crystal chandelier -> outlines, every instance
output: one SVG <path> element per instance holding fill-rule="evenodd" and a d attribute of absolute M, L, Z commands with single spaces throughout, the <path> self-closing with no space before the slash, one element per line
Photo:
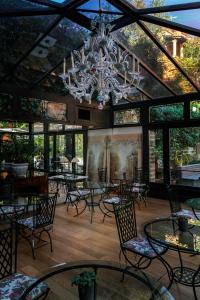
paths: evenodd
<path fill-rule="evenodd" d="M 98 103 L 98 108 L 103 110 L 105 103 L 109 101 L 111 96 L 117 105 L 118 100 L 125 99 L 130 95 L 135 93 L 140 82 L 143 78 L 140 74 L 139 63 L 135 56 L 120 48 L 115 41 L 114 35 L 111 32 L 113 27 L 111 25 L 100 13 L 97 19 L 91 22 L 91 29 L 94 33 L 84 41 L 84 46 L 78 51 L 75 50 L 71 52 L 71 64 L 72 66 L 67 72 L 66 67 L 66 61 L 64 58 L 63 72 L 60 76 L 62 79 L 64 86 L 74 98 L 79 100 L 81 104 L 84 99 L 91 104 L 92 99 L 95 99 Z"/>

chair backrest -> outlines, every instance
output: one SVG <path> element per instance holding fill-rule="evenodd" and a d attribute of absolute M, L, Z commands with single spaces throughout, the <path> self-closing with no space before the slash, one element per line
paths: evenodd
<path fill-rule="evenodd" d="M 8 224 L 1 224 L 0 227 L 0 279 L 2 279 L 16 272 L 16 268 L 17 240 L 16 228 L 10 223 Z"/>
<path fill-rule="evenodd" d="M 120 242 L 121 245 L 127 241 L 137 236 L 137 229 L 135 211 L 134 202 L 132 201 L 124 205 L 114 206 L 114 211 L 117 228 Z"/>
<path fill-rule="evenodd" d="M 178 196 L 176 190 L 174 190 L 171 186 L 167 186 L 168 197 L 170 206 L 171 213 L 175 213 L 181 210 L 181 202 L 179 201 Z"/>
<path fill-rule="evenodd" d="M 98 168 L 98 180 L 101 182 L 106 182 L 107 180 L 107 168 Z"/>
<path fill-rule="evenodd" d="M 37 202 L 33 206 L 33 222 L 34 228 L 39 228 L 47 226 L 53 224 L 55 213 L 55 212 L 57 197 L 58 196 L 54 195 L 52 196 L 48 196 L 43 198 Z"/>

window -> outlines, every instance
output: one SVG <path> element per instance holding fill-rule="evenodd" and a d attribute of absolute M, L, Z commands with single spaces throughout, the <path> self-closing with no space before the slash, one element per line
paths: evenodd
<path fill-rule="evenodd" d="M 38 135 L 34 135 L 34 168 L 37 169 L 44 169 L 44 135 L 42 134 Z"/>
<path fill-rule="evenodd" d="M 150 130 L 149 135 L 149 174 L 150 182 L 163 182 L 163 138 L 163 134 L 162 130 L 158 129 L 159 130 Z"/>
<path fill-rule="evenodd" d="M 190 103 L 190 115 L 191 119 L 199 119 L 200 117 L 200 101 L 193 101 L 191 102 Z"/>
<path fill-rule="evenodd" d="M 163 121 L 182 120 L 183 118 L 184 108 L 183 103 L 180 103 L 176 104 L 172 104 L 159 106 L 151 107 L 150 110 L 150 122 Z"/>
<path fill-rule="evenodd" d="M 34 133 L 43 132 L 44 130 L 44 124 L 42 123 L 34 123 L 33 127 L 33 131 Z"/>
<path fill-rule="evenodd" d="M 49 131 L 62 131 L 63 129 L 63 125 L 61 124 L 56 124 L 53 123 L 49 124 Z"/>
<path fill-rule="evenodd" d="M 186 128 L 174 128 L 170 129 L 170 164 L 171 184 L 180 184 L 196 186 L 200 186 L 200 127 L 188 127 Z"/>
<path fill-rule="evenodd" d="M 140 119 L 140 110 L 138 109 L 131 109 L 127 110 L 124 110 L 114 111 L 114 125 L 131 124 L 135 124 L 139 123 Z"/>

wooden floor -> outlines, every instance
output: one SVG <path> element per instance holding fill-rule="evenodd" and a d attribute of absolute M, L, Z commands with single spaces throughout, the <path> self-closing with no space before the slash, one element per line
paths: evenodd
<path fill-rule="evenodd" d="M 36 255 L 36 260 L 32 259 L 30 248 L 25 241 L 20 242 L 18 257 L 18 271 L 20 271 L 30 275 L 35 275 L 53 265 L 63 262 L 67 262 L 79 260 L 99 260 L 118 261 L 119 245 L 116 227 L 114 218 L 107 218 L 103 224 L 102 221 L 102 214 L 97 210 L 94 216 L 93 225 L 89 221 L 90 213 L 87 211 L 79 217 L 73 217 L 75 212 L 74 208 L 70 208 L 70 211 L 67 213 L 65 204 L 59 204 L 56 209 L 56 213 L 53 234 L 53 245 L 54 249 L 53 253 L 50 252 L 49 245 L 47 245 L 37 250 Z M 136 205 L 136 209 L 137 221 L 139 232 L 143 233 L 143 224 L 148 221 L 158 217 L 169 215 L 169 206 L 167 201 L 149 198 L 148 207 L 142 206 L 140 211 Z M 193 293 L 191 288 L 174 284 L 171 291 L 175 299 L 186 300 L 193 299 Z M 152 265 L 146 272 L 157 278 L 159 277 L 162 267 L 159 261 L 154 261 Z M 200 262 L 200 256 L 193 256 L 185 255 L 184 260 L 187 265 L 196 267 Z M 177 253 L 172 251 L 167 253 L 167 259 L 172 265 L 177 263 Z"/>

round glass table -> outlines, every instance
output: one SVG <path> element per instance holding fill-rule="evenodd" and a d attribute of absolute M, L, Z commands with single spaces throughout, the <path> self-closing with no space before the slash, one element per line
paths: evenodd
<path fill-rule="evenodd" d="M 189 267 L 184 266 L 184 262 L 182 257 L 182 253 L 188 253 L 194 255 L 194 262 L 199 260 L 197 260 L 196 255 L 200 255 L 200 221 L 191 219 L 186 219 L 187 225 L 187 230 L 183 232 L 180 230 L 179 219 L 176 217 L 170 218 L 157 219 L 145 225 L 144 230 L 149 240 L 166 247 L 171 250 L 177 251 L 179 259 L 179 266 L 170 266 L 170 269 L 172 276 L 171 280 L 189 286 L 200 285 L 200 275 L 197 270 Z M 162 256 L 163 261 L 169 264 Z"/>
<path fill-rule="evenodd" d="M 192 208 L 192 210 L 197 220 L 200 220 L 200 202 L 200 198 L 192 198 L 187 200 L 186 199 L 185 204 L 191 208 Z M 195 211 L 198 210 L 199 212 Z"/>
<path fill-rule="evenodd" d="M 85 272 L 95 272 L 96 281 L 94 285 L 94 292 L 91 298 L 86 300 L 131 300 L 135 299 L 139 300 L 162 299 L 174 300 L 174 299 L 167 289 L 158 282 L 149 277 L 145 273 L 138 271 L 134 271 L 133 269 L 121 268 L 119 264 L 106 261 L 84 261 L 78 262 L 66 263 L 50 268 L 40 276 L 40 279 L 29 288 L 22 297 L 21 300 L 25 300 L 31 289 L 37 286 L 40 282 L 45 281 L 49 284 L 50 291 L 46 299 L 62 300 L 67 299 L 73 300 L 75 299 L 79 299 L 78 288 L 77 286 L 72 286 L 72 281 L 75 276 L 82 274 Z M 122 279 L 124 274 L 124 279 Z"/>

